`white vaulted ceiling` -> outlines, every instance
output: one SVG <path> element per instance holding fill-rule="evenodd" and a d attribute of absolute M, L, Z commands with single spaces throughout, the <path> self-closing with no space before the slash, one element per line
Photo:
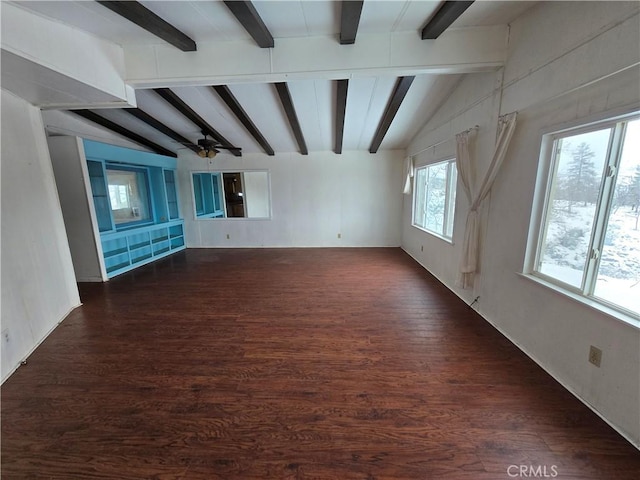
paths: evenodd
<path fill-rule="evenodd" d="M 127 82 L 136 89 L 137 107 L 193 143 L 201 136 L 201 129 L 182 115 L 149 87 L 169 88 L 228 141 L 246 153 L 263 152 L 263 148 L 210 85 L 226 85 L 251 120 L 275 152 L 296 152 L 299 147 L 282 104 L 273 83 L 286 81 L 304 138 L 309 151 L 332 151 L 335 141 L 337 79 L 349 79 L 342 150 L 368 150 L 399 77 L 410 74 L 416 77 L 383 140 L 380 149 L 403 149 L 435 112 L 463 76 L 475 70 L 458 67 L 446 68 L 446 61 L 439 59 L 440 68 L 425 68 L 416 60 L 449 42 L 456 48 L 464 49 L 457 37 L 442 37 L 436 40 L 421 40 L 413 57 L 397 46 L 410 42 L 414 50 L 422 28 L 443 3 L 439 1 L 364 1 L 355 45 L 338 45 L 341 23 L 342 1 L 276 1 L 262 0 L 252 2 L 255 9 L 273 37 L 275 44 L 272 49 L 260 49 L 247 31 L 223 1 L 140 1 L 142 5 L 193 39 L 198 46 L 198 52 L 183 52 L 95 1 L 24 1 L 8 2 L 20 8 L 122 46 L 128 59 Z M 506 25 L 536 2 L 476 1 L 448 29 L 452 31 L 472 31 L 477 27 Z M 186 147 L 121 109 L 92 109 L 93 112 L 173 152 Z M 353 52 L 353 58 L 346 56 L 332 63 L 334 56 L 324 50 L 314 51 L 312 45 L 325 45 L 327 37 L 337 52 Z M 292 66 L 287 65 L 287 57 L 278 56 L 280 52 L 291 52 Z M 368 63 L 376 54 L 382 59 L 376 66 Z M 389 49 L 376 49 L 390 38 Z M 369 47 L 368 56 L 359 54 Z"/>

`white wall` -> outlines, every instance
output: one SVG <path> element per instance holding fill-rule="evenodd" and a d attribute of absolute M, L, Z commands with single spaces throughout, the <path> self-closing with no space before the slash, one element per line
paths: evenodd
<path fill-rule="evenodd" d="M 243 174 L 243 182 L 245 213 L 246 216 L 252 218 L 259 218 L 270 217 L 271 213 L 270 202 L 270 194 L 268 174 L 263 171 L 248 171 Z"/>
<path fill-rule="evenodd" d="M 411 227 L 411 198 L 404 198 L 402 247 L 467 302 L 479 295 L 478 312 L 638 447 L 640 443 L 640 329 L 578 303 L 518 275 L 523 270 L 542 134 L 551 128 L 638 106 L 640 98 L 640 57 L 638 7 L 637 2 L 581 2 L 579 9 L 573 2 L 542 2 L 512 24 L 508 57 L 504 70 L 497 73 L 468 76 L 412 142 L 408 153 L 414 153 L 440 141 L 447 141 L 418 155 L 418 164 L 455 153 L 453 138 L 456 133 L 476 125 L 480 126 L 473 151 L 480 174 L 485 173 L 495 140 L 497 115 L 518 110 L 518 125 L 504 164 L 483 211 L 483 240 L 480 275 L 473 290 L 461 290 L 454 285 L 467 209 L 460 187 L 457 204 L 453 246 Z M 588 363 L 589 344 L 604 350 L 600 369 Z"/>
<path fill-rule="evenodd" d="M 402 151 L 388 151 L 372 155 L 366 152 L 345 152 L 341 155 L 325 152 L 313 152 L 306 156 L 298 154 L 278 154 L 271 156 L 260 154 L 245 154 L 240 159 L 223 153 L 211 161 L 200 158 L 189 151 L 180 152 L 178 160 L 178 177 L 182 211 L 184 219 L 187 247 L 279 247 L 400 246 L 400 223 L 402 207 Z M 237 171 L 243 169 L 268 169 L 270 175 L 272 218 L 267 220 L 253 219 L 194 219 L 194 203 L 191 191 L 191 171 Z"/>
<path fill-rule="evenodd" d="M 73 136 L 56 136 L 48 138 L 49 150 L 66 230 L 70 248 L 77 282 L 100 282 L 107 281 L 107 274 L 102 261 L 102 251 L 87 165 L 83 144 L 80 138 Z"/>
<path fill-rule="evenodd" d="M 39 109 L 2 89 L 1 96 L 2 124 L 1 156 L 2 160 L 1 181 L 1 301 L 1 319 L 3 338 L 1 343 L 2 377 L 3 382 L 24 359 L 73 308 L 80 304 L 72 263 L 42 122 Z M 8 343 L 4 338 L 6 333 L 9 338 Z"/>
<path fill-rule="evenodd" d="M 86 120 L 70 112 L 54 110 L 44 110 L 41 112 L 44 125 L 48 135 L 75 136 L 85 139 L 138 150 L 143 151 L 152 151 L 114 132 L 107 130 L 88 120 Z"/>
<path fill-rule="evenodd" d="M 245 154 L 240 158 L 222 153 L 212 160 L 200 158 L 187 149 L 179 151 L 178 164 L 178 184 L 181 206 L 181 214 L 185 220 L 186 243 L 188 247 L 236 247 L 399 246 L 402 205 L 402 175 L 403 151 L 386 151 L 372 155 L 367 152 L 345 151 L 341 156 L 330 152 L 313 152 L 305 156 L 295 153 L 277 153 L 274 157 L 263 154 Z M 243 170 L 269 170 L 270 178 L 272 218 L 268 220 L 252 219 L 214 219 L 194 220 L 194 212 L 190 171 L 236 171 Z M 138 149 L 142 148 L 115 135 L 96 128 L 68 113 L 47 111 L 42 114 L 46 126 L 51 132 L 68 134 Z"/>
<path fill-rule="evenodd" d="M 135 105 L 134 90 L 124 82 L 125 67 L 123 50 L 120 46 L 63 24 L 24 10 L 17 4 L 2 3 L 2 61 L 11 67 L 2 71 L 2 86 L 39 107 L 55 107 L 92 105 L 115 106 Z"/>
<path fill-rule="evenodd" d="M 1 44 L 3 65 L 11 68 L 2 68 L 2 83 L 4 88 L 40 107 L 89 106 L 135 106 L 135 95 L 133 89 L 124 82 L 125 65 L 123 47 L 55 21 L 21 9 L 19 3 L 13 4 L 2 2 L 1 24 L 2 28 Z"/>

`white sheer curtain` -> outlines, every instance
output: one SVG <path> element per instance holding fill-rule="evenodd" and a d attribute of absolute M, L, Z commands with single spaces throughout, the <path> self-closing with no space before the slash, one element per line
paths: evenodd
<path fill-rule="evenodd" d="M 405 160 L 404 168 L 405 174 L 405 180 L 403 188 L 403 193 L 409 195 L 407 194 L 411 194 L 412 189 L 411 186 L 411 179 L 414 175 L 414 164 L 412 156 L 408 156 Z"/>
<path fill-rule="evenodd" d="M 500 117 L 498 127 L 498 136 L 493 156 L 490 164 L 479 189 L 475 189 L 475 181 L 474 162 L 470 159 L 468 144 L 469 132 L 462 132 L 456 136 L 456 142 L 457 156 L 456 161 L 462 184 L 469 203 L 469 210 L 467 215 L 459 273 L 457 281 L 458 286 L 466 289 L 472 287 L 478 263 L 479 233 L 480 228 L 478 210 L 489 193 L 505 157 L 508 146 L 515 130 L 517 111 Z"/>

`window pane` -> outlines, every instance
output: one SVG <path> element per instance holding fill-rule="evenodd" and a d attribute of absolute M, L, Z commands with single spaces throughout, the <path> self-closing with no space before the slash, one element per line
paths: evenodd
<path fill-rule="evenodd" d="M 212 178 L 213 191 L 214 203 L 214 211 L 221 211 L 222 209 L 221 197 L 219 183 L 219 175 L 213 175 Z"/>
<path fill-rule="evenodd" d="M 420 227 L 424 228 L 426 223 L 425 211 L 426 203 L 426 168 L 419 168 L 415 174 L 415 189 L 414 220 L 414 224 Z"/>
<path fill-rule="evenodd" d="M 141 171 L 136 171 L 112 169 L 106 169 L 108 182 L 109 194 L 114 221 L 116 225 L 124 224 L 134 222 L 147 221 L 151 219 L 151 215 L 148 198 L 146 173 Z"/>
<path fill-rule="evenodd" d="M 425 228 L 431 230 L 440 234 L 444 234 L 444 218 L 446 202 L 447 178 L 447 163 L 434 165 L 429 167 L 427 171 L 427 182 L 426 213 L 426 223 Z"/>
<path fill-rule="evenodd" d="M 202 191 L 202 182 L 200 174 L 193 174 L 193 184 L 195 204 L 196 211 L 196 215 L 200 215 L 204 214 L 204 203 Z"/>
<path fill-rule="evenodd" d="M 575 287 L 581 287 L 589 253 L 589 245 L 592 233 L 597 201 L 612 128 L 565 137 L 556 141 L 555 175 L 552 180 L 546 215 L 546 221 L 539 259 L 538 271 Z"/>
<path fill-rule="evenodd" d="M 454 159 L 416 169 L 414 177 L 414 188 L 413 225 L 447 238 L 452 238 L 453 222 L 455 203 L 457 172 Z"/>
<path fill-rule="evenodd" d="M 220 218 L 224 216 L 222 199 L 223 195 L 220 183 L 220 173 L 193 173 L 193 180 L 194 196 L 196 208 L 196 216 L 201 216 L 209 218 Z M 262 172 L 266 179 L 267 172 Z"/>
<path fill-rule="evenodd" d="M 640 119 L 628 123 L 622 151 L 615 189 L 604 242 L 594 294 L 599 297 L 640 314 L 640 145 Z"/>

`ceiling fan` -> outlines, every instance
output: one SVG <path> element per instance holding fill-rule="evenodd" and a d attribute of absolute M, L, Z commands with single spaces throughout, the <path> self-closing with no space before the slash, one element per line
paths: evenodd
<path fill-rule="evenodd" d="M 202 132 L 204 138 L 198 140 L 196 144 L 184 144 L 190 147 L 195 147 L 199 150 L 194 149 L 192 150 L 196 151 L 197 155 L 203 158 L 214 158 L 219 152 L 220 149 L 236 152 L 241 151 L 241 148 L 228 145 L 224 145 L 217 141 L 208 137 L 207 139 L 208 135 L 204 132 Z"/>

